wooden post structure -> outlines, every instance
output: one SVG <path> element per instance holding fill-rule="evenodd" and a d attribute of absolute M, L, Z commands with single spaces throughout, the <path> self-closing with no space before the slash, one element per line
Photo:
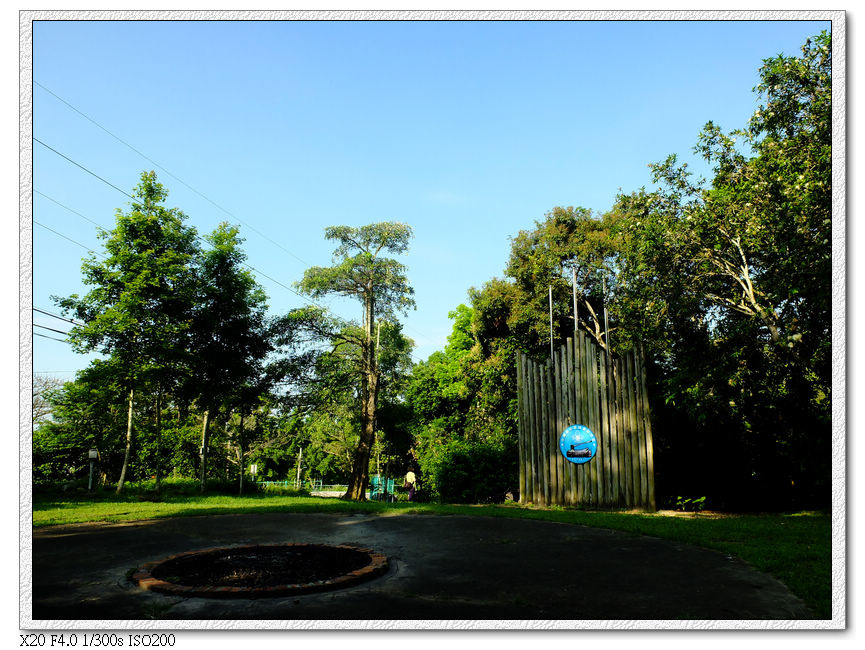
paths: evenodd
<path fill-rule="evenodd" d="M 638 348 L 619 356 L 599 346 L 581 331 L 552 351 L 550 360 L 540 363 L 521 353 L 517 354 L 519 485 L 521 502 L 570 507 L 655 509 L 653 440 L 646 377 L 646 365 L 642 350 Z M 559 435 L 571 424 L 582 424 L 594 431 L 598 444 L 596 456 L 588 463 L 576 464 L 567 461 L 559 451 Z"/>

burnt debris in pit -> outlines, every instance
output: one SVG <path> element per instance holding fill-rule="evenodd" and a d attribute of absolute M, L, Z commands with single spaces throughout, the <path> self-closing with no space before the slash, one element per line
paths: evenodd
<path fill-rule="evenodd" d="M 345 545 L 336 546 L 313 544 L 279 544 L 221 548 L 182 553 L 142 567 L 132 576 L 142 588 L 175 595 L 215 597 L 273 596 L 342 588 L 384 573 L 388 566 L 386 557 L 369 550 Z"/>

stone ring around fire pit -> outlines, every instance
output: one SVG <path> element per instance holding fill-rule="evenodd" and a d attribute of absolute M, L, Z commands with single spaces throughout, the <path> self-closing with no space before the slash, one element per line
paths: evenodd
<path fill-rule="evenodd" d="M 283 544 L 231 546 L 190 551 L 170 556 L 162 560 L 142 565 L 131 577 L 141 588 L 175 596 L 219 598 L 251 598 L 287 596 L 346 588 L 381 575 L 388 570 L 388 561 L 384 555 L 367 549 L 346 545 L 304 544 L 287 543 Z"/>

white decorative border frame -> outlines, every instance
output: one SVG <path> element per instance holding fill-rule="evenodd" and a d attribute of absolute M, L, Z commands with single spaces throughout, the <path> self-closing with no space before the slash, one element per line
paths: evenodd
<path fill-rule="evenodd" d="M 842 11 L 752 11 L 730 10 L 702 11 L 505 11 L 395 10 L 373 11 L 338 10 L 258 11 L 158 11 L 103 10 L 89 11 L 23 11 L 19 12 L 19 420 L 19 625 L 22 630 L 54 629 L 175 630 L 519 630 L 846 630 L 847 582 L 847 535 L 846 354 L 846 161 L 847 157 L 846 102 L 846 13 Z M 32 425 L 30 416 L 32 371 L 32 20 L 71 20 L 440 20 L 579 21 L 602 20 L 828 20 L 832 21 L 833 74 L 832 159 L 833 206 L 832 250 L 833 262 L 832 291 L 832 394 L 832 483 L 832 619 L 827 621 L 736 621 L 613 620 L 609 621 L 555 620 L 470 621 L 438 620 L 296 621 L 288 620 L 234 621 L 143 621 L 33 621 L 32 616 Z"/>

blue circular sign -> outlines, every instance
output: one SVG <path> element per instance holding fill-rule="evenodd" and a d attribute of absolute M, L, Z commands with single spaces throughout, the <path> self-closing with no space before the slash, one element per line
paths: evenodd
<path fill-rule="evenodd" d="M 597 440 L 593 432 L 587 427 L 583 425 L 571 425 L 564 430 L 560 438 L 559 443 L 560 450 L 563 456 L 569 461 L 576 464 L 582 464 L 588 462 L 596 455 L 597 447 Z"/>

